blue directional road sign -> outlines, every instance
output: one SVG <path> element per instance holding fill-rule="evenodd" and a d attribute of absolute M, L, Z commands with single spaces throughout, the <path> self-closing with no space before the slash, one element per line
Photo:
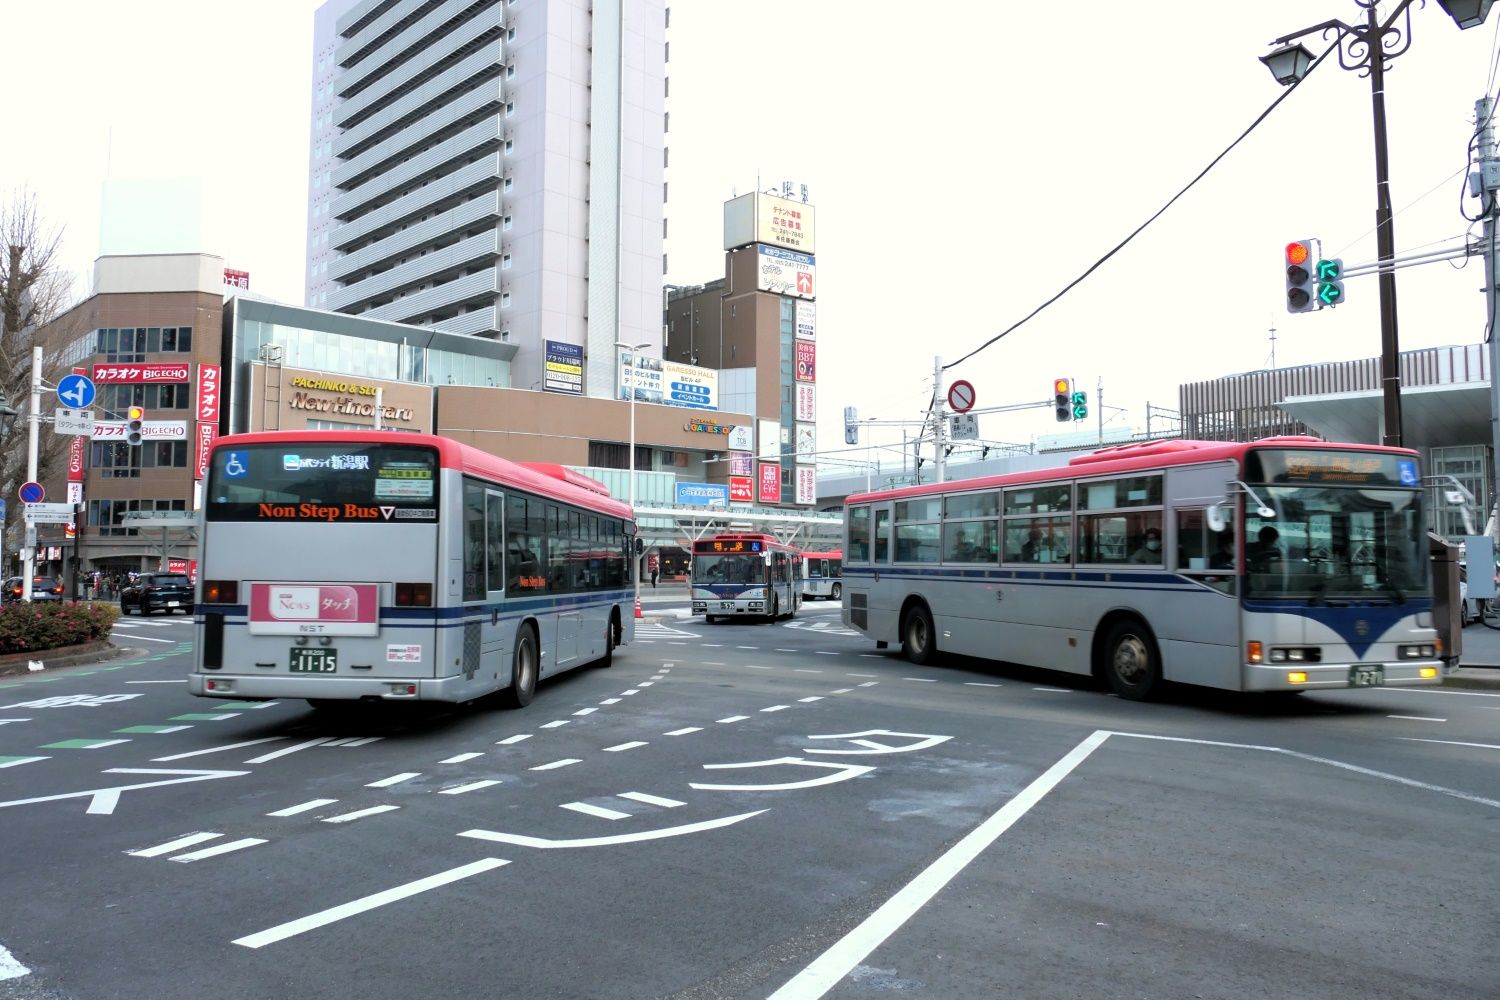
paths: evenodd
<path fill-rule="evenodd" d="M 26 503 L 41 503 L 45 498 L 45 491 L 42 485 L 33 481 L 29 481 L 22 484 L 19 490 L 19 498 Z"/>
<path fill-rule="evenodd" d="M 75 373 L 60 378 L 56 391 L 58 398 L 71 409 L 81 409 L 90 406 L 96 397 L 96 385 L 91 379 L 83 375 Z"/>

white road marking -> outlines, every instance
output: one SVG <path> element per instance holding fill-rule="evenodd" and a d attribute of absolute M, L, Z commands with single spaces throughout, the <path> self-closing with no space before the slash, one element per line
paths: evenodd
<path fill-rule="evenodd" d="M 140 684 L 186 684 L 186 677 L 179 679 L 140 680 L 130 680 L 124 682 L 127 684 L 137 685 Z"/>
<path fill-rule="evenodd" d="M 844 676 L 866 678 L 871 678 L 879 676 L 861 673 L 857 673 L 849 672 Z"/>
<path fill-rule="evenodd" d="M 266 814 L 270 817 L 288 817 L 336 803 L 337 799 L 319 798 Z"/>
<path fill-rule="evenodd" d="M 177 640 L 160 639 L 147 636 L 130 634 L 129 641 L 147 641 L 172 644 L 177 642 Z"/>
<path fill-rule="evenodd" d="M 570 758 L 567 758 L 545 764 L 532 767 L 530 770 L 535 771 L 542 771 L 555 769 L 569 766 L 581 762 L 581 759 Z"/>
<path fill-rule="evenodd" d="M 856 686 L 863 688 L 875 686 L 880 682 L 877 681 L 866 681 Z"/>
<path fill-rule="evenodd" d="M 777 648 L 773 651 L 783 652 L 787 652 L 791 653 L 798 652 L 798 650 L 790 648 Z"/>
<path fill-rule="evenodd" d="M 1397 715 L 1386 715 L 1390 719 L 1394 719 L 1412 721 L 1422 721 L 1444 723 L 1448 721 L 1446 718 Z"/>
<path fill-rule="evenodd" d="M 1042 687 L 1033 687 L 1032 690 L 1037 691 L 1056 693 L 1072 693 L 1072 689 L 1064 689 L 1052 687 Z"/>
<path fill-rule="evenodd" d="M 777 712 L 792 707 L 788 705 L 774 705 L 759 710 L 763 713 Z"/>
<path fill-rule="evenodd" d="M 654 681 L 649 680 L 644 682 L 639 682 L 638 687 L 643 689 L 648 688 L 654 685 Z"/>
<path fill-rule="evenodd" d="M 632 696 L 640 692 L 638 688 L 633 688 L 625 690 L 620 694 L 623 696 Z"/>
<path fill-rule="evenodd" d="M 584 814 L 608 820 L 616 820 L 630 818 L 630 814 L 623 812 L 595 806 L 582 802 L 564 803 L 561 808 L 567 809 Z"/>
<path fill-rule="evenodd" d="M 934 678 L 903 677 L 902 679 L 910 681 L 925 683 L 935 683 L 938 681 Z"/>
<path fill-rule="evenodd" d="M 737 649 L 748 650 L 757 650 L 760 648 L 757 646 L 747 646 L 741 645 L 736 647 Z"/>
<path fill-rule="evenodd" d="M 256 949 L 402 899 L 508 864 L 505 859 L 487 858 L 355 900 L 260 932 L 236 939 L 231 943 Z"/>
<path fill-rule="evenodd" d="M 86 814 L 103 815 L 111 814 L 117 805 L 122 792 L 170 785 L 246 775 L 253 772 L 214 770 L 210 771 L 130 768 L 108 768 L 102 773 L 115 774 L 171 775 L 177 776 L 164 780 L 80 791 L 25 799 L 0 802 L 1 808 L 64 800 L 72 798 L 88 798 L 90 803 L 86 810 Z"/>
<path fill-rule="evenodd" d="M 29 968 L 18 962 L 4 946 L 0 944 L 0 981 L 27 976 L 30 972 Z"/>
<path fill-rule="evenodd" d="M 19 723 L 31 721 L 31 718 L 6 718 L 4 719 L 0 719 L 0 725 L 15 723 Z"/>
<path fill-rule="evenodd" d="M 809 696 L 797 700 L 802 703 L 808 703 L 815 702 L 819 700 L 823 700 L 823 696 Z"/>
<path fill-rule="evenodd" d="M 152 758 L 153 762 L 167 762 L 197 756 L 238 749 L 249 746 L 282 740 L 286 737 L 266 737 L 214 747 L 156 758 Z"/>
<path fill-rule="evenodd" d="M 704 665 L 713 665 L 722 666 L 727 665 L 724 661 L 702 661 Z"/>
<path fill-rule="evenodd" d="M 687 643 L 679 641 L 671 641 L 667 644 L 678 645 L 687 645 Z"/>
<path fill-rule="evenodd" d="M 749 664 L 745 664 L 746 668 L 751 669 L 770 670 L 775 668 L 770 666 Z"/>
<path fill-rule="evenodd" d="M 469 792 L 501 784 L 501 781 L 493 779 L 485 779 L 469 783 L 440 790 L 439 794 L 455 795 Z"/>
<path fill-rule="evenodd" d="M 224 834 L 207 832 L 198 832 L 163 844 L 148 848 L 124 852 L 129 855 L 141 857 L 155 857 L 176 852 L 183 848 L 215 839 L 221 838 Z"/>
<path fill-rule="evenodd" d="M 324 818 L 321 822 L 330 823 L 344 823 L 360 819 L 369 816 L 397 810 L 400 806 L 392 805 L 380 805 L 332 817 Z"/>
<path fill-rule="evenodd" d="M 185 730 L 194 727 L 189 724 L 158 728 L 150 735 L 164 735 Z"/>
<path fill-rule="evenodd" d="M 685 803 L 679 801 L 643 793 L 631 791 L 633 792 L 620 793 L 617 797 L 631 800 L 664 808 L 673 808 L 683 806 Z"/>
<path fill-rule="evenodd" d="M 649 745 L 647 741 L 632 741 L 609 747 L 603 748 L 603 752 L 619 752 Z"/>
<path fill-rule="evenodd" d="M 374 736 L 355 739 L 343 745 L 349 748 L 352 748 L 367 745 L 384 739 L 386 737 L 380 736 Z"/>
<path fill-rule="evenodd" d="M 604 706 L 616 704 L 620 702 L 621 698 L 608 698 L 601 701 L 599 705 Z"/>
<path fill-rule="evenodd" d="M 841 655 L 836 651 L 823 651 L 813 651 L 818 655 Z"/>
<path fill-rule="evenodd" d="M 403 772 L 366 784 L 365 787 L 374 788 L 382 788 L 391 786 L 411 779 L 420 776 L 421 772 Z"/>
<path fill-rule="evenodd" d="M 530 738 L 531 734 L 516 734 L 496 742 L 496 745 L 510 745 L 518 743 Z"/>
<path fill-rule="evenodd" d="M 685 735 L 701 731 L 701 727 L 687 727 L 675 730 L 664 733 L 665 736 L 676 736 Z"/>
<path fill-rule="evenodd" d="M 317 738 L 273 751 L 246 761 L 247 764 L 259 764 L 325 743 L 326 738 Z"/>
<path fill-rule="evenodd" d="M 543 724 L 538 728 L 547 729 L 557 728 L 569 724 L 569 720 L 556 720 Z"/>
<path fill-rule="evenodd" d="M 852 688 L 840 688 L 832 691 L 831 694 L 839 695 L 849 693 L 855 689 Z"/>
<path fill-rule="evenodd" d="M 30 757 L 22 757 L 7 761 L 0 762 L 0 769 L 46 760 L 51 758 L 46 756 L 34 756 Z"/>
<path fill-rule="evenodd" d="M 733 723 L 746 720 L 750 716 L 740 715 L 737 715 L 717 720 L 718 723 L 723 724 Z"/>
<path fill-rule="evenodd" d="M 998 688 L 1003 685 L 997 683 L 977 682 L 964 682 L 965 686 L 975 686 L 993 688 Z"/>
<path fill-rule="evenodd" d="M 253 838 L 245 838 L 239 840 L 217 845 L 198 851 L 172 857 L 168 860 L 181 863 L 188 863 L 269 842 L 265 839 Z"/>
<path fill-rule="evenodd" d="M 767 810 L 758 810 L 753 812 L 670 828 L 604 837 L 566 840 L 552 840 L 479 829 L 464 831 L 457 835 L 464 837 L 542 849 L 557 849 L 608 846 L 674 837 L 726 827 L 762 814 Z"/>
<path fill-rule="evenodd" d="M 1409 741 L 1477 748 L 1500 750 L 1500 745 L 1469 742 L 1429 739 L 1402 737 L 1397 738 L 1408 742 Z"/>
<path fill-rule="evenodd" d="M 724 644 L 700 644 L 705 648 L 722 648 Z"/>
<path fill-rule="evenodd" d="M 574 717 L 581 716 L 586 716 L 597 711 L 597 707 L 587 707 L 578 710 L 573 713 Z"/>
<path fill-rule="evenodd" d="M 328 739 L 323 744 L 324 747 L 332 747 L 345 746 L 355 741 L 356 737 L 343 737 L 345 738 Z"/>
<path fill-rule="evenodd" d="M 807 668 L 794 668 L 794 672 L 817 674 L 821 674 L 823 671 L 819 669 Z"/>
<path fill-rule="evenodd" d="M 1105 730 L 1094 732 L 902 888 L 861 923 L 770 996 L 770 1000 L 816 1000 L 832 988 L 938 893 L 941 889 L 1030 810 L 1111 735 Z"/>
<path fill-rule="evenodd" d="M 93 750 L 120 744 L 131 741 L 128 739 L 113 739 L 111 740 L 104 740 L 96 741 L 80 748 L 80 749 Z"/>
<path fill-rule="evenodd" d="M 480 757 L 485 755 L 481 752 L 467 752 L 444 759 L 438 762 L 444 764 L 453 764 L 460 763 Z"/>
<path fill-rule="evenodd" d="M 887 658 L 888 654 L 878 653 L 862 653 L 858 656 L 866 658 Z"/>
<path fill-rule="evenodd" d="M 1500 698 L 1500 693 L 1488 692 L 1452 690 L 1447 689 L 1441 690 L 1436 690 L 1412 688 L 1381 687 L 1372 689 L 1382 693 L 1405 694 L 1414 694 L 1448 696 L 1480 697 L 1485 698 Z"/>

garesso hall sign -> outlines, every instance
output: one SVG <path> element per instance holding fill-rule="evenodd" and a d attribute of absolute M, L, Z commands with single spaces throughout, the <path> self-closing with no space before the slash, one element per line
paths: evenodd
<path fill-rule="evenodd" d="M 279 370 L 256 364 L 252 376 L 254 398 L 266 404 L 252 409 L 251 422 L 254 429 L 265 429 L 269 410 L 277 410 L 278 429 L 327 428 L 331 426 L 373 426 L 378 395 L 382 426 L 430 433 L 432 424 L 432 389 L 427 385 L 357 377 L 284 367 Z"/>

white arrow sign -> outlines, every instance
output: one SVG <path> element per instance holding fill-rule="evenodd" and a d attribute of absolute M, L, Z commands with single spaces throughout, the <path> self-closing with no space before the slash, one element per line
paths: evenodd
<path fill-rule="evenodd" d="M 59 794 L 48 796 L 0 802 L 0 808 L 63 800 L 73 798 L 90 798 L 87 814 L 111 814 L 117 804 L 121 792 L 140 789 L 238 776 L 253 773 L 248 771 L 227 771 L 112 768 L 103 773 L 154 775 L 178 775 L 170 779 Z"/>
<path fill-rule="evenodd" d="M 43 523 L 47 524 L 72 523 L 75 517 L 75 509 L 72 504 L 64 503 L 44 503 L 25 503 L 25 520 L 31 524 Z"/>

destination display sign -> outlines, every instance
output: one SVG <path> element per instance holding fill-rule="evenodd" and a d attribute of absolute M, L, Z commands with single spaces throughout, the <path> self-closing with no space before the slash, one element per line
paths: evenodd
<path fill-rule="evenodd" d="M 1277 485 L 1308 484 L 1314 483 L 1359 486 L 1383 486 L 1415 488 L 1421 485 L 1418 463 L 1414 457 L 1396 454 L 1360 451 L 1340 451 L 1316 449 L 1256 449 L 1247 456 L 1246 478 L 1249 482 Z"/>
<path fill-rule="evenodd" d="M 757 553 L 761 552 L 763 543 L 759 540 L 741 539 L 733 540 L 701 540 L 694 543 L 694 552 L 716 554 Z"/>

